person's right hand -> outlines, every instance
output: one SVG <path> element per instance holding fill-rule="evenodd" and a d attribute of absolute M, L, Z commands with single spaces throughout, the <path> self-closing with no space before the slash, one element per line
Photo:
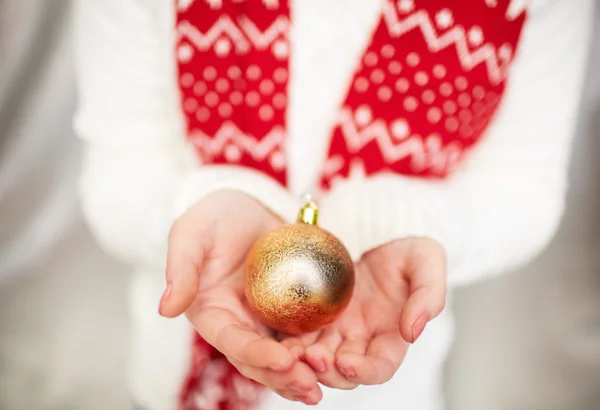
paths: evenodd
<path fill-rule="evenodd" d="M 175 317 L 185 312 L 198 333 L 209 343 L 226 356 L 241 374 L 266 386 L 286 399 L 301 401 L 307 404 L 316 404 L 323 396 L 314 373 L 308 365 L 298 360 L 289 349 L 275 340 L 273 331 L 266 327 L 252 311 L 246 301 L 243 288 L 243 268 L 246 256 L 254 242 L 265 233 L 277 227 L 284 222 L 255 200 L 243 193 L 232 191 L 220 191 L 209 195 L 186 211 L 173 225 L 170 233 L 166 275 L 167 287 L 161 301 L 159 311 L 164 317 Z"/>

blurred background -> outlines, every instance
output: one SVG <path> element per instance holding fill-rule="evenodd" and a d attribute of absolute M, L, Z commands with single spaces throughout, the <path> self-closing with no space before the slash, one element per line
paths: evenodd
<path fill-rule="evenodd" d="M 127 269 L 102 254 L 88 233 L 79 214 L 76 186 L 80 156 L 80 144 L 73 134 L 71 120 L 77 99 L 70 53 L 69 0 L 0 0 L 0 410 L 63 410 L 130 409 L 124 370 L 127 345 Z M 447 368 L 446 391 L 450 410 L 600 410 L 600 172 L 600 24 L 600 13 L 597 9 L 595 31 L 573 157 L 568 210 L 558 235 L 544 254 L 527 267 L 511 275 L 457 291 L 455 307 L 459 332 Z"/>

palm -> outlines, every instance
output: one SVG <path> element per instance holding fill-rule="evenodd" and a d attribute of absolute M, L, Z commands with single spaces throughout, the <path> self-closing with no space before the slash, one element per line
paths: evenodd
<path fill-rule="evenodd" d="M 249 331 L 253 331 L 264 338 L 272 338 L 272 333 L 268 327 L 263 324 L 250 308 L 246 301 L 243 289 L 243 282 L 242 265 L 236 262 L 234 257 L 229 259 L 226 254 L 223 258 L 215 259 L 213 263 L 209 262 L 206 266 L 207 276 L 212 276 L 209 281 L 201 280 L 199 288 L 194 301 L 186 313 L 193 323 L 197 323 L 201 326 L 206 323 L 211 326 L 218 326 L 223 330 L 223 325 L 236 326 L 242 326 Z M 232 261 L 230 266 L 214 266 L 228 260 Z"/>
<path fill-rule="evenodd" d="M 275 340 L 273 331 L 266 327 L 248 306 L 243 289 L 243 266 L 250 248 L 263 234 L 281 225 L 282 221 L 257 202 L 243 194 L 223 190 L 204 199 L 188 210 L 174 225 L 170 233 L 167 273 L 168 285 L 161 303 L 161 315 L 173 317 L 185 312 L 196 329 L 205 340 L 220 351 L 246 376 L 266 385 L 284 397 L 315 405 L 322 395 L 315 374 L 308 365 L 294 359 L 303 355 L 307 363 L 318 372 L 318 381 L 332 387 L 351 388 L 359 384 L 383 383 L 392 377 L 402 361 L 407 348 L 407 341 L 416 339 L 413 322 L 418 317 L 432 318 L 442 310 L 445 297 L 445 262 L 443 249 L 431 240 L 413 239 L 397 240 L 368 252 L 356 265 L 357 282 L 352 300 L 343 315 L 333 324 L 323 331 L 298 338 L 284 337 L 280 344 Z"/>
<path fill-rule="evenodd" d="M 405 319 L 414 316 L 413 308 L 407 304 L 410 296 L 415 295 L 420 299 L 419 291 L 409 279 L 411 271 L 418 270 L 422 267 L 421 255 L 431 252 L 431 259 L 437 262 L 436 245 L 431 241 L 414 240 L 408 239 L 387 244 L 368 253 L 355 265 L 357 281 L 352 299 L 348 307 L 341 317 L 329 327 L 323 331 L 313 334 L 287 338 L 284 343 L 291 346 L 298 345 L 303 346 L 305 359 L 319 374 L 319 381 L 328 386 L 339 388 L 353 388 L 360 384 L 377 384 L 385 382 L 391 378 L 400 365 L 408 348 L 407 340 L 414 341 L 415 335 L 408 325 L 402 332 L 399 328 Z M 418 248 L 432 248 L 415 251 L 416 247 L 411 245 L 411 241 L 416 241 Z"/>
<path fill-rule="evenodd" d="M 347 309 L 337 322 L 331 327 L 347 338 L 356 334 L 371 335 L 385 333 L 391 331 L 397 332 L 402 309 L 408 297 L 408 284 L 391 266 L 391 261 L 380 260 L 374 261 L 363 260 L 355 265 L 357 282 L 352 300 Z"/>
<path fill-rule="evenodd" d="M 223 325 L 240 326 L 244 327 L 249 331 L 254 331 L 263 337 L 272 337 L 271 332 L 253 313 L 246 301 L 243 290 L 243 266 L 247 255 L 254 242 L 265 233 L 282 224 L 280 220 L 255 201 L 242 195 L 234 201 L 226 201 L 233 206 L 228 209 L 223 209 L 223 204 L 218 207 L 227 217 L 201 231 L 202 236 L 196 239 L 201 242 L 202 237 L 211 237 L 210 246 L 205 246 L 198 290 L 193 302 L 187 311 L 188 317 L 200 327 L 208 326 L 223 329 Z M 199 217 L 206 215 L 208 205 L 204 202 L 201 209 L 197 210 Z"/>
<path fill-rule="evenodd" d="M 347 309 L 339 319 L 328 331 L 333 332 L 338 332 L 340 336 L 347 340 L 362 338 L 367 340 L 372 339 L 378 335 L 385 335 L 391 333 L 398 333 L 398 325 L 403 307 L 408 296 L 408 284 L 399 278 L 397 273 L 384 267 L 376 266 L 372 267 L 364 262 L 359 262 L 356 266 L 357 281 L 354 295 Z M 394 291 L 390 291 L 389 287 L 394 281 Z M 381 286 L 388 283 L 388 287 Z"/>
<path fill-rule="evenodd" d="M 172 289 L 161 303 L 161 314 L 173 317 L 185 312 L 191 322 L 202 337 L 219 351 L 244 375 L 266 385 L 284 397 L 314 404 L 320 400 L 321 392 L 314 374 L 308 365 L 294 360 L 289 350 L 273 339 L 273 332 L 260 321 L 247 305 L 243 290 L 243 267 L 246 256 L 254 243 L 265 233 L 281 225 L 282 221 L 254 200 L 240 193 L 221 191 L 206 198 L 187 211 L 173 226 L 169 240 L 167 279 Z"/>

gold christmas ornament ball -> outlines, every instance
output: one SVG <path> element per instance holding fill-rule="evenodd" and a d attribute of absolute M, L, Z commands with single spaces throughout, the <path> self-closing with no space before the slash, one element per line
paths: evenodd
<path fill-rule="evenodd" d="M 300 334 L 320 330 L 336 320 L 348 305 L 353 292 L 355 280 L 352 260 L 344 245 L 332 234 L 317 226 L 318 212 L 315 202 L 310 201 L 300 211 L 297 223 L 283 226 L 266 234 L 255 243 L 247 257 L 244 273 L 244 288 L 246 298 L 250 306 L 262 319 L 272 329 L 289 334 Z"/>

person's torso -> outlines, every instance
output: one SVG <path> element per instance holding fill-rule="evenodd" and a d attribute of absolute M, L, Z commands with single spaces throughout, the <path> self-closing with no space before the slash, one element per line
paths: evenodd
<path fill-rule="evenodd" d="M 518 1 L 450 0 L 446 1 L 392 0 L 362 1 L 317 0 L 293 1 L 181 1 L 165 5 L 168 17 L 164 18 L 165 54 L 171 60 L 170 73 L 176 80 L 173 107 L 183 119 L 182 128 L 204 164 L 230 163 L 257 168 L 273 176 L 297 194 L 331 188 L 337 179 L 386 172 L 426 178 L 444 178 L 451 174 L 482 137 L 500 105 L 510 66 L 517 52 L 518 41 L 526 19 L 526 3 Z"/>
<path fill-rule="evenodd" d="M 297 195 L 333 185 L 336 178 L 392 171 L 405 176 L 446 178 L 463 157 L 483 136 L 500 103 L 505 86 L 508 65 L 512 62 L 525 18 L 523 5 L 519 2 L 474 0 L 425 1 L 299 0 L 289 1 L 184 0 L 160 3 L 165 73 L 173 78 L 173 88 L 166 97 L 172 109 L 168 116 L 178 121 L 203 164 L 236 164 L 257 168 L 277 179 Z M 154 374 L 151 369 L 162 368 L 168 356 L 169 368 L 185 372 L 190 359 L 187 323 L 180 324 L 182 331 L 160 330 L 159 318 L 149 319 L 164 284 L 160 275 L 138 276 L 135 283 L 134 322 L 139 323 L 136 341 L 149 347 L 136 352 L 138 369 L 133 368 L 134 391 L 148 403 L 157 402 L 168 383 L 172 390 L 182 374 Z M 417 403 L 435 400 L 441 368 L 452 337 L 452 323 L 449 312 L 430 324 L 419 344 L 411 349 L 406 363 L 391 382 L 382 386 L 361 388 L 352 393 L 328 391 L 321 408 L 365 409 L 371 404 L 378 408 L 413 394 Z M 158 331 L 182 347 L 160 355 L 152 349 L 170 344 L 165 340 L 153 340 Z M 294 405 L 271 396 L 264 408 L 281 410 Z"/>

